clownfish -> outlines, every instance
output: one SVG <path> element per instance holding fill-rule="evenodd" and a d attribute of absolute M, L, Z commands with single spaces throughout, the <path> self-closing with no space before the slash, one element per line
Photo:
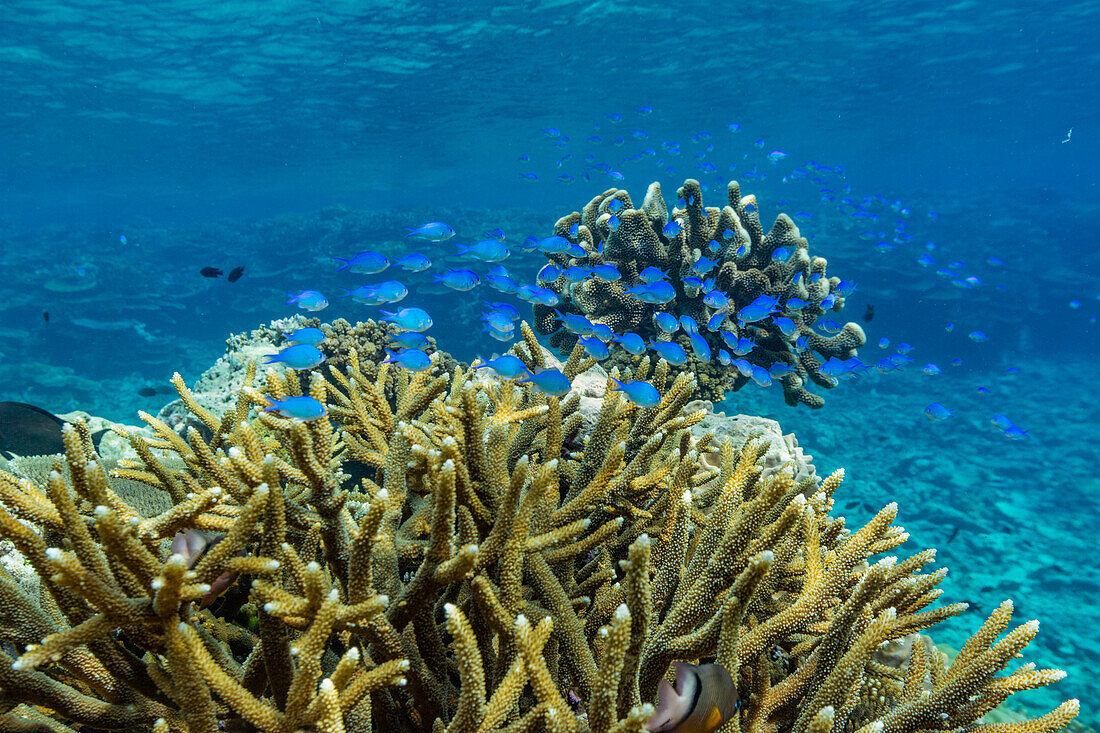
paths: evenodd
<path fill-rule="evenodd" d="M 658 690 L 658 704 L 656 710 L 646 723 L 646 729 L 652 733 L 710 733 L 734 716 L 738 699 L 737 689 L 728 670 L 720 664 L 695 665 L 682 662 L 674 662 L 676 689 L 663 679 Z"/>

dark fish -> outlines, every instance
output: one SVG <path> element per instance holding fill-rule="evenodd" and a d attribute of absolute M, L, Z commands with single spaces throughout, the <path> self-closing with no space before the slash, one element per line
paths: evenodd
<path fill-rule="evenodd" d="M 205 267 L 200 270 L 200 274 L 205 277 L 211 278 L 215 278 L 220 276 L 224 273 L 221 270 L 215 267 Z"/>
<path fill-rule="evenodd" d="M 960 530 L 959 526 L 955 526 L 952 531 L 950 535 L 946 541 L 948 543 L 952 542 L 958 534 Z"/>
<path fill-rule="evenodd" d="M 9 459 L 14 455 L 27 456 L 56 454 L 65 452 L 60 431 L 64 421 L 51 413 L 35 406 L 18 402 L 0 402 L 0 454 Z"/>
<path fill-rule="evenodd" d="M 227 278 L 228 282 L 235 282 L 241 278 L 245 270 L 245 266 L 239 266 L 232 269 L 229 274 Z"/>
<path fill-rule="evenodd" d="M 862 320 L 869 323 L 873 320 L 874 316 L 874 306 L 869 304 L 866 308 L 865 312 L 862 316 Z"/>
<path fill-rule="evenodd" d="M 48 311 L 43 311 L 42 316 L 45 323 L 48 323 L 50 319 L 50 316 Z"/>
<path fill-rule="evenodd" d="M 157 395 L 157 390 L 152 387 L 144 387 L 138 390 L 138 395 L 145 397 L 151 397 Z"/>
<path fill-rule="evenodd" d="M 675 690 L 665 679 L 659 684 L 657 709 L 646 723 L 646 729 L 654 733 L 711 733 L 735 714 L 738 697 L 737 690 L 729 671 L 719 664 L 694 665 L 682 662 L 673 662 L 677 682 Z"/>

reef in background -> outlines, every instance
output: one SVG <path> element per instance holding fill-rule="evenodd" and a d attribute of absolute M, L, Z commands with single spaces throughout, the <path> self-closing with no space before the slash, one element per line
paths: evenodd
<path fill-rule="evenodd" d="M 820 479 L 796 444 L 765 428 L 737 438 L 705 431 L 706 409 L 687 409 L 695 387 L 691 374 L 680 374 L 650 409 L 631 405 L 578 347 L 561 367 L 575 388 L 561 399 L 457 365 L 418 373 L 363 361 L 352 348 L 339 368 L 314 373 L 305 388 L 328 407 L 328 415 L 307 423 L 256 410 L 272 400 L 304 392 L 299 374 L 268 371 L 255 389 L 255 362 L 245 366 L 235 401 L 217 413 L 202 406 L 179 377 L 173 381 L 195 424 L 182 435 L 148 414 L 144 430 L 125 431 L 133 457 L 112 464 L 96 455 L 82 422 L 64 429 L 65 454 L 34 470 L 17 462 L 0 475 L 0 533 L 14 543 L 41 584 L 30 593 L 8 573 L 0 573 L 0 684 L 5 692 L 4 723 L 72 727 L 207 731 L 249 725 L 262 731 L 425 730 L 643 731 L 673 661 L 716 662 L 730 670 L 741 707 L 720 730 L 909 732 L 967 730 L 1014 692 L 1058 681 L 1063 673 L 1026 666 L 996 677 L 1034 637 L 1038 624 L 1030 620 L 1007 633 L 1012 603 L 997 608 L 951 663 L 917 634 L 964 609 L 964 604 L 936 605 L 945 571 L 924 572 L 935 552 L 870 561 L 906 541 L 893 503 L 858 530 L 831 514 L 843 473 Z M 1034 733 L 1059 729 L 1078 713 L 1076 699 L 1040 718 L 988 729 Z M 514 350 L 532 369 L 554 365 L 527 328 Z M 618 377 L 666 383 L 668 364 L 644 359 Z"/>
<path fill-rule="evenodd" d="M 670 338 L 653 323 L 653 315 L 662 312 L 695 320 L 712 356 L 702 358 L 684 334 L 673 335 L 692 357 L 686 367 L 698 378 L 700 396 L 715 402 L 753 380 L 780 380 L 787 404 L 822 408 L 824 399 L 806 389 L 808 380 L 824 388 L 836 387 L 837 379 L 821 369 L 827 359 L 849 360 L 867 340 L 861 327 L 853 321 L 837 327 L 834 335 L 822 335 L 811 328 L 825 312 L 842 310 L 845 290 L 839 277 L 826 277 L 826 259 L 809 255 L 808 243 L 788 216 L 782 213 L 765 236 L 754 195 L 742 196 L 737 181 L 728 184 L 728 206 L 704 208 L 699 183 L 689 178 L 677 192 L 681 205 L 669 212 L 658 183 L 651 183 L 641 206 L 636 209 L 627 191 L 612 188 L 591 200 L 582 210 L 558 219 L 553 233 L 583 246 L 587 256 L 578 259 L 564 252 L 547 256 L 555 266 L 615 264 L 623 277 L 613 283 L 595 276 L 572 284 L 562 274 L 543 284 L 559 295 L 562 313 L 578 313 L 619 333 L 634 332 L 648 339 L 666 340 Z M 646 303 L 627 290 L 643 283 L 640 273 L 649 266 L 665 272 L 676 294 L 668 303 Z M 541 333 L 550 334 L 550 344 L 568 354 L 578 336 L 560 328 L 560 318 L 552 307 L 534 305 L 534 325 Z M 762 296 L 772 297 L 792 323 L 785 330 L 772 318 L 739 323 L 738 312 Z M 733 346 L 719 334 L 723 330 L 734 339 L 747 338 L 756 344 L 745 356 L 749 368 L 721 362 L 716 356 Z M 711 268 L 701 272 L 696 266 L 702 257 L 715 259 L 713 282 L 704 280 Z M 730 302 L 711 305 L 705 302 L 708 291 L 716 288 Z M 633 356 L 618 350 L 614 363 L 631 364 Z"/>

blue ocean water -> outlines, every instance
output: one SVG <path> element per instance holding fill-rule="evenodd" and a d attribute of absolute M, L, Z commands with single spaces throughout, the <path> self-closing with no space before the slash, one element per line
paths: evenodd
<path fill-rule="evenodd" d="M 949 568 L 948 594 L 977 608 L 939 633 L 957 645 L 1003 598 L 1014 598 L 1018 619 L 1044 620 L 1028 659 L 1071 672 L 1056 688 L 1019 697 L 1035 713 L 1073 695 L 1083 699 L 1082 721 L 1095 726 L 1100 576 L 1092 559 L 1092 532 L 1100 516 L 1096 400 L 1100 257 L 1094 244 L 1100 225 L 1100 78 L 1096 45 L 1100 2 L 791 2 L 735 6 L 714 2 L 267 2 L 171 0 L 151 4 L 7 0 L 0 9 L 0 399 L 30 402 L 59 413 L 79 408 L 128 423 L 164 401 L 137 393 L 179 371 L 192 381 L 222 353 L 226 336 L 294 312 L 284 293 L 315 287 L 330 296 L 324 319 L 377 317 L 379 310 L 337 297 L 345 289 L 384 278 L 335 272 L 334 260 L 364 249 L 425 253 L 436 262 L 429 272 L 403 275 L 411 304 L 431 310 L 441 347 L 464 359 L 503 348 L 480 332 L 481 299 L 525 304 L 484 287 L 464 294 L 431 285 L 430 273 L 461 265 L 451 245 L 403 240 L 404 226 L 446 220 L 467 244 L 499 226 L 514 254 L 502 265 L 529 282 L 545 258 L 519 252 L 525 236 L 549 236 L 555 221 L 611 186 L 625 188 L 639 201 L 650 181 L 660 181 L 670 204 L 685 177 L 704 183 L 704 204 L 721 205 L 728 179 L 757 196 L 765 226 L 786 211 L 833 274 L 859 282 L 842 315 L 852 321 L 874 307 L 861 358 L 872 364 L 911 344 L 908 367 L 844 381 L 821 411 L 788 408 L 776 388 L 745 387 L 719 408 L 774 417 L 818 459 L 820 470 L 848 468 L 847 515 L 860 520 L 893 499 L 911 536 L 906 551 L 934 545 Z M 1003 413 L 1028 434 L 1011 441 L 989 421 Z M 246 268 L 240 281 L 202 277 L 201 267 Z M 922 414 L 935 401 L 954 414 L 939 422 Z"/>

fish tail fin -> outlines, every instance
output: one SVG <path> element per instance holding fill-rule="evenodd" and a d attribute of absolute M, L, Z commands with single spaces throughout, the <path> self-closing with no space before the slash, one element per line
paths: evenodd
<path fill-rule="evenodd" d="M 267 355 L 267 360 L 263 362 L 265 365 L 270 364 L 276 363 L 281 361 L 280 355 L 276 354 L 274 355 Z"/>

